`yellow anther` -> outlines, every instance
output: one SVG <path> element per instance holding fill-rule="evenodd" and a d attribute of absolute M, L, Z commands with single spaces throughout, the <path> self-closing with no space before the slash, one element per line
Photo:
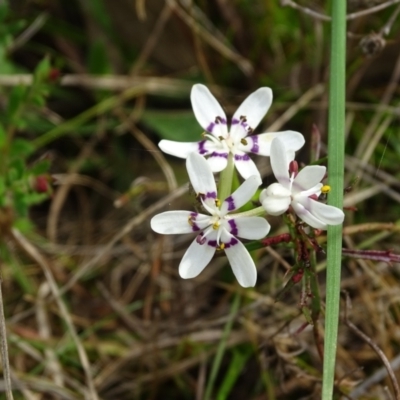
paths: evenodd
<path fill-rule="evenodd" d="M 218 206 L 218 209 L 221 205 L 221 201 L 217 198 L 216 200 L 215 198 L 215 204 L 217 208 Z"/>
<path fill-rule="evenodd" d="M 204 130 L 201 135 L 203 138 L 206 137 L 207 134 Z"/>
<path fill-rule="evenodd" d="M 212 226 L 214 230 L 218 230 L 220 226 L 220 222 L 218 221 L 216 222 L 212 225 Z"/>
<path fill-rule="evenodd" d="M 194 226 L 194 223 L 192 218 L 191 215 L 188 219 L 188 223 L 190 226 Z"/>
<path fill-rule="evenodd" d="M 216 249 L 220 251 L 223 250 L 224 250 L 225 246 L 225 243 L 220 243 L 218 247 Z"/>
<path fill-rule="evenodd" d="M 321 192 L 324 194 L 326 194 L 330 192 L 331 188 L 329 185 L 325 185 L 321 188 Z"/>
<path fill-rule="evenodd" d="M 246 145 L 249 143 L 243 138 L 240 140 L 241 144 Z"/>

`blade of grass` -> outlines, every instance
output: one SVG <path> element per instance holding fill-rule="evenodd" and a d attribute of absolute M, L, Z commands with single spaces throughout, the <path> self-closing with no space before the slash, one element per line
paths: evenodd
<path fill-rule="evenodd" d="M 2 363 L 4 380 L 6 397 L 7 400 L 13 400 L 10 367 L 9 362 L 8 351 L 7 338 L 6 323 L 4 313 L 3 303 L 2 286 L 2 279 L 0 276 L 0 331 L 1 353 Z"/>
<path fill-rule="evenodd" d="M 328 162 L 329 184 L 332 189 L 329 195 L 328 204 L 342 209 L 343 203 L 344 148 L 345 118 L 345 73 L 346 51 L 346 0 L 333 0 L 332 5 L 331 51 L 330 67 L 329 120 L 328 155 Z M 322 395 L 323 400 L 332 400 L 334 382 L 338 327 L 340 294 L 341 259 L 342 243 L 342 225 L 328 227 L 327 258 L 326 309 Z"/>
<path fill-rule="evenodd" d="M 228 399 L 231 392 L 236 382 L 240 376 L 244 368 L 246 363 L 250 356 L 254 353 L 253 349 L 248 345 L 247 348 L 243 349 L 234 348 L 232 352 L 233 352 L 233 356 L 228 369 L 225 375 L 224 379 L 220 385 L 216 398 L 218 400 L 223 400 Z"/>
<path fill-rule="evenodd" d="M 204 397 L 204 400 L 210 400 L 211 398 L 214 385 L 226 348 L 227 341 L 232 328 L 234 318 L 239 308 L 241 295 L 237 292 L 236 292 L 231 308 L 229 318 L 224 328 L 224 331 L 215 356 L 213 362 L 210 373 Z"/>

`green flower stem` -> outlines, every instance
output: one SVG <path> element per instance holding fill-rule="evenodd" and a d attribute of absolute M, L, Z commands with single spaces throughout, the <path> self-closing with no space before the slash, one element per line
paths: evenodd
<path fill-rule="evenodd" d="M 208 379 L 206 387 L 205 394 L 203 398 L 205 400 L 211 400 L 213 390 L 217 376 L 218 372 L 220 368 L 225 351 L 227 346 L 227 342 L 233 326 L 233 323 L 239 309 L 241 300 L 241 296 L 239 292 L 236 292 L 232 303 L 228 319 L 225 325 L 222 336 L 217 349 L 211 368 L 210 375 Z"/>
<path fill-rule="evenodd" d="M 218 196 L 221 201 L 223 201 L 232 194 L 232 186 L 234 169 L 233 154 L 229 152 L 228 157 L 228 163 L 226 168 L 220 173 L 220 177 L 218 191 Z"/>
<path fill-rule="evenodd" d="M 330 67 L 329 120 L 328 153 L 328 174 L 331 191 L 328 197 L 328 204 L 339 208 L 343 207 L 344 142 L 345 122 L 345 74 L 346 52 L 346 0 L 333 0 L 332 6 L 331 51 Z M 335 372 L 339 312 L 342 239 L 342 225 L 337 226 L 329 226 L 327 238 L 327 262 L 326 307 L 323 375 L 322 400 L 332 400 Z"/>
<path fill-rule="evenodd" d="M 245 211 L 235 215 L 236 216 L 244 217 L 255 216 L 262 216 L 266 215 L 266 213 L 265 209 L 261 206 L 258 207 L 251 210 Z"/>

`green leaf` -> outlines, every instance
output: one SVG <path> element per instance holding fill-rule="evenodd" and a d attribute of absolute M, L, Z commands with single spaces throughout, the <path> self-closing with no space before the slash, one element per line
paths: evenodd
<path fill-rule="evenodd" d="M 19 85 L 13 88 L 9 97 L 8 105 L 7 110 L 7 117 L 9 121 L 12 121 L 15 116 L 15 115 L 22 104 L 26 97 L 27 92 L 27 88 L 25 86 Z"/>
<path fill-rule="evenodd" d="M 13 224 L 14 227 L 23 233 L 27 233 L 33 230 L 33 225 L 29 218 L 25 218 L 21 217 L 16 219 Z"/>
<path fill-rule="evenodd" d="M 2 124 L 0 124 L 0 150 L 3 149 L 7 142 L 7 134 Z"/>
<path fill-rule="evenodd" d="M 5 184 L 5 180 L 3 176 L 0 176 L 0 198 L 4 196 L 6 187 Z"/>
<path fill-rule="evenodd" d="M 90 0 L 86 3 L 86 7 L 90 10 L 90 15 L 94 17 L 94 18 L 105 31 L 107 34 L 111 35 L 115 34 L 112 28 L 112 23 L 108 12 L 103 0 Z"/>
<path fill-rule="evenodd" d="M 35 176 L 43 175 L 43 174 L 47 173 L 50 167 L 50 161 L 46 159 L 37 162 L 31 167 L 30 172 Z"/>
<path fill-rule="evenodd" d="M 10 156 L 13 157 L 25 157 L 29 155 L 34 151 L 34 147 L 31 143 L 24 139 L 17 138 L 12 141 L 10 151 Z"/>
<path fill-rule="evenodd" d="M 23 293 L 27 293 L 33 295 L 37 292 L 37 288 L 34 279 L 31 278 L 29 274 L 26 273 L 26 268 L 18 262 L 16 258 L 10 257 L 8 263 L 11 267 L 13 275 L 16 281 L 20 286 L 23 292 Z M 16 221 L 13 224 L 18 230 L 27 232 L 32 229 L 32 225 L 28 220 L 24 219 L 20 219 Z M 19 228 L 23 225 L 23 229 Z M 29 225 L 26 225 L 28 221 Z"/>
<path fill-rule="evenodd" d="M 227 399 L 235 383 L 241 374 L 248 359 L 253 352 L 253 351 L 249 345 L 244 351 L 239 349 L 233 349 L 233 357 L 229 365 L 229 369 L 226 373 L 223 381 L 219 388 L 217 396 L 217 400 L 223 400 Z"/>
<path fill-rule="evenodd" d="M 5 20 L 9 13 L 9 7 L 6 1 L 0 3 L 0 22 L 3 22 Z"/>
<path fill-rule="evenodd" d="M 1 176 L 0 177 L 0 207 L 3 207 L 5 204 L 6 197 L 5 195 L 6 191 L 5 178 Z"/>
<path fill-rule="evenodd" d="M 88 69 L 91 74 L 105 74 L 111 72 L 111 67 L 108 58 L 104 41 L 102 40 L 96 40 L 90 48 L 88 58 Z"/>
<path fill-rule="evenodd" d="M 184 111 L 148 111 L 144 113 L 141 121 L 148 127 L 154 131 L 160 138 L 176 141 L 187 142 L 193 142 L 202 140 L 201 134 L 203 131 L 192 112 Z"/>
<path fill-rule="evenodd" d="M 24 199 L 26 205 L 29 206 L 39 204 L 44 201 L 48 199 L 48 197 L 49 197 L 47 193 L 40 193 L 32 192 L 34 193 L 29 193 L 25 194 Z"/>
<path fill-rule="evenodd" d="M 46 82 L 48 79 L 50 74 L 51 66 L 50 62 L 49 57 L 46 56 L 45 58 L 40 61 L 36 68 L 34 72 L 34 81 L 35 83 L 42 82 Z"/>
<path fill-rule="evenodd" d="M 23 192 L 15 191 L 13 195 L 13 204 L 17 215 L 21 217 L 27 217 L 28 208 L 25 199 L 25 193 Z"/>
<path fill-rule="evenodd" d="M 25 165 L 22 159 L 20 158 L 15 158 L 10 164 L 8 168 L 8 177 L 10 182 L 14 182 L 19 180 L 23 178 L 25 171 Z"/>

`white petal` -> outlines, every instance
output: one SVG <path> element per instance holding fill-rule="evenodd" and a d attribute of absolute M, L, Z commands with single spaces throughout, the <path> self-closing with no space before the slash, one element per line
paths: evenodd
<path fill-rule="evenodd" d="M 217 193 L 216 186 L 213 174 L 210 167 L 208 163 L 204 157 L 196 153 L 191 153 L 187 158 L 186 162 L 186 166 L 189 177 L 196 194 L 201 194 L 213 196 L 215 195 L 215 199 Z"/>
<path fill-rule="evenodd" d="M 229 225 L 231 234 L 238 237 L 250 240 L 256 240 L 264 238 L 268 234 L 270 229 L 270 225 L 264 218 L 260 217 L 242 217 L 238 216 L 238 217 L 227 220 Z"/>
<path fill-rule="evenodd" d="M 187 211 L 168 211 L 163 213 L 162 213 L 155 216 L 151 219 L 150 223 L 152 230 L 158 233 L 163 234 L 180 234 L 194 232 L 193 227 L 189 223 L 189 217 L 194 213 Z"/>
<path fill-rule="evenodd" d="M 273 97 L 271 89 L 266 87 L 262 87 L 248 96 L 239 107 L 232 118 L 230 133 L 231 137 L 235 139 L 245 137 L 259 125 L 260 122 L 267 112 L 271 105 Z M 250 127 L 250 132 L 248 130 Z"/>
<path fill-rule="evenodd" d="M 322 221 L 312 214 L 308 209 L 304 207 L 304 205 L 297 201 L 293 201 L 292 206 L 296 214 L 305 222 L 309 225 L 317 229 L 327 230 L 327 224 Z"/>
<path fill-rule="evenodd" d="M 227 118 L 222 108 L 219 103 L 211 93 L 207 87 L 201 84 L 197 84 L 192 87 L 191 94 L 191 100 L 192 106 L 196 119 L 206 132 L 212 133 L 212 134 L 217 137 L 221 136 L 226 138 L 228 134 L 227 125 Z"/>
<path fill-rule="evenodd" d="M 343 211 L 336 207 L 331 206 L 306 197 L 308 198 L 301 198 L 300 201 L 303 206 L 309 211 L 318 219 L 327 225 L 338 225 L 342 223 L 344 219 L 344 215 Z"/>
<path fill-rule="evenodd" d="M 241 207 L 249 201 L 253 196 L 262 182 L 261 177 L 253 175 L 241 184 L 237 190 L 226 199 L 224 201 L 221 206 L 221 213 L 224 215 L 229 212 L 231 212 Z"/>
<path fill-rule="evenodd" d="M 293 151 L 297 151 L 304 145 L 305 141 L 304 137 L 301 133 L 294 131 L 283 131 L 279 132 L 275 132 L 277 133 L 279 138 L 283 141 L 285 146 L 287 150 Z"/>
<path fill-rule="evenodd" d="M 186 252 L 183 257 L 179 266 L 179 273 L 182 278 L 187 279 L 193 278 L 199 275 L 211 260 L 215 252 L 215 247 L 210 246 L 206 243 L 202 245 L 195 240 L 191 244 Z"/>
<path fill-rule="evenodd" d="M 179 142 L 167 140 L 161 140 L 158 145 L 161 150 L 166 153 L 180 158 L 187 158 L 190 153 L 196 152 L 202 155 L 207 155 L 211 153 L 216 150 L 218 150 L 222 147 L 210 140 L 204 140 L 197 142 Z"/>
<path fill-rule="evenodd" d="M 255 164 L 248 155 L 244 153 L 242 154 L 241 155 L 238 151 L 234 156 L 234 163 L 240 175 L 245 179 L 249 178 L 249 177 L 254 175 L 256 176 L 260 176 L 260 171 L 259 173 L 258 169 Z"/>
<path fill-rule="evenodd" d="M 250 152 L 256 154 L 264 156 L 270 156 L 271 146 L 272 141 L 275 137 L 279 137 L 284 143 L 290 160 L 294 160 L 294 152 L 300 149 L 304 145 L 305 141 L 303 135 L 297 132 L 293 131 L 284 131 L 282 132 L 273 132 L 250 136 L 246 137 L 244 140 L 247 144 L 245 145 L 241 142 L 237 144 L 238 149 L 246 152 Z"/>
<path fill-rule="evenodd" d="M 282 140 L 277 137 L 272 141 L 271 148 L 270 160 L 272 169 L 276 178 L 280 184 L 287 188 L 291 187 L 290 186 L 289 171 L 289 164 L 291 160 L 288 157 L 287 150 Z"/>
<path fill-rule="evenodd" d="M 210 167 L 213 172 L 219 172 L 226 168 L 227 164 L 228 153 L 227 152 L 219 151 L 213 151 L 207 159 L 207 161 Z"/>
<path fill-rule="evenodd" d="M 319 183 L 317 184 L 311 188 L 303 191 L 298 194 L 295 194 L 295 196 L 308 197 L 314 195 L 318 197 L 320 196 L 323 185 L 322 183 Z M 296 192 L 294 191 L 292 191 L 292 194 Z"/>
<path fill-rule="evenodd" d="M 292 189 L 292 193 L 295 194 L 300 192 L 305 191 L 317 186 L 320 183 L 324 176 L 326 171 L 326 167 L 320 166 L 314 165 L 316 166 L 307 166 L 301 170 L 295 178 L 293 182 Z"/>
<path fill-rule="evenodd" d="M 277 183 L 274 183 L 260 193 L 260 200 L 264 209 L 271 215 L 279 215 L 283 213 L 288 209 L 291 202 L 291 192 L 281 185 Z"/>
<path fill-rule="evenodd" d="M 165 153 L 181 158 L 187 158 L 188 155 L 193 152 L 199 152 L 199 142 L 179 142 L 167 140 L 161 140 L 158 145 L 161 150 Z"/>
<path fill-rule="evenodd" d="M 257 271 L 254 262 L 249 253 L 243 244 L 237 239 L 233 238 L 229 247 L 225 248 L 225 252 L 229 261 L 234 274 L 239 283 L 243 287 L 251 287 L 255 286 L 257 278 Z"/>
<path fill-rule="evenodd" d="M 265 133 L 258 135 L 248 136 L 241 141 L 237 144 L 237 148 L 241 151 L 245 152 L 249 152 L 260 155 L 265 156 L 270 156 L 270 152 L 272 140 L 277 136 L 277 133 Z"/>

